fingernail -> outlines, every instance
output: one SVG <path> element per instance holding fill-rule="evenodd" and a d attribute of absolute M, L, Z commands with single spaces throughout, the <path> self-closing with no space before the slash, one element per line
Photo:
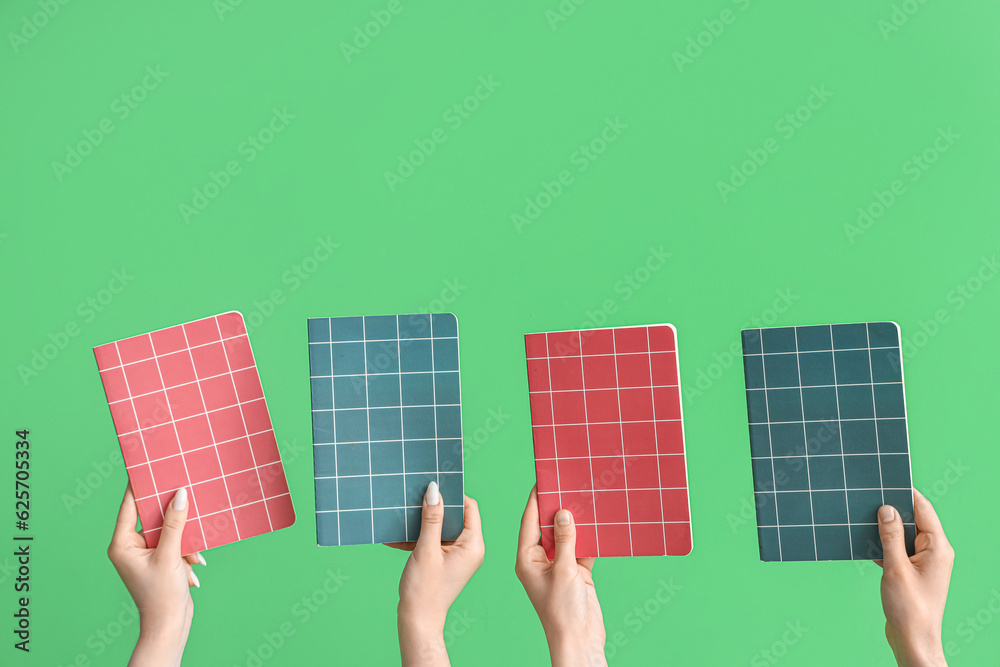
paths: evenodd
<path fill-rule="evenodd" d="M 190 572 L 189 573 L 189 578 L 193 584 L 196 588 L 200 588 L 200 582 L 196 574 L 192 571 Z"/>
<path fill-rule="evenodd" d="M 570 513 L 566 510 L 559 510 L 556 515 L 556 523 L 561 526 L 566 526 L 570 525 L 571 521 L 571 517 Z"/>
<path fill-rule="evenodd" d="M 879 509 L 878 513 L 879 519 L 882 523 L 888 523 L 893 521 L 895 517 L 895 511 L 893 507 L 889 506 L 884 506 Z"/>
<path fill-rule="evenodd" d="M 205 559 L 200 552 L 197 555 L 198 560 L 201 565 L 206 566 L 207 566 L 207 563 Z"/>
<path fill-rule="evenodd" d="M 172 504 L 173 509 L 180 511 L 186 509 L 187 505 L 187 491 L 185 487 L 181 487 L 176 493 L 173 499 Z"/>
<path fill-rule="evenodd" d="M 425 496 L 425 501 L 428 506 L 435 506 L 439 504 L 440 498 L 439 485 L 433 481 L 428 486 Z"/>

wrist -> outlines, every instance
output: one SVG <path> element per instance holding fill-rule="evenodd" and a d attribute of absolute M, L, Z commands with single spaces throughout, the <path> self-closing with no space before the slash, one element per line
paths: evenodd
<path fill-rule="evenodd" d="M 925 638 L 905 638 L 895 643 L 892 647 L 897 663 L 901 667 L 947 667 L 941 640 L 937 637 L 927 637 Z"/>
<path fill-rule="evenodd" d="M 397 607 L 397 621 L 400 631 L 414 632 L 423 635 L 433 635 L 438 634 L 443 635 L 447 612 L 439 612 L 430 610 L 425 606 L 407 603 L 401 600 Z"/>
<path fill-rule="evenodd" d="M 418 609 L 410 607 L 401 602 L 397 609 L 397 622 L 401 661 L 404 667 L 448 665 L 447 649 L 444 640 L 444 614 L 430 614 L 424 609 Z"/>
<path fill-rule="evenodd" d="M 186 642 L 186 636 L 179 637 L 175 636 L 144 634 L 140 632 L 140 636 L 135 647 L 129 665 L 135 665 L 165 667 L 174 667 L 180 665 Z"/>
<path fill-rule="evenodd" d="M 604 649 L 604 641 L 584 635 L 574 635 L 563 633 L 547 633 L 546 637 L 553 667 L 602 667 L 607 665 Z"/>

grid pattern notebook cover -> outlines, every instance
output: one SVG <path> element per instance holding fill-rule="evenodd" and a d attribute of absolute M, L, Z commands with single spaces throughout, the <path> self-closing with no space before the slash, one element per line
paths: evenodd
<path fill-rule="evenodd" d="M 423 497 L 430 481 L 438 481 L 445 505 L 442 540 L 454 540 L 462 531 L 464 520 L 464 488 L 457 318 L 451 313 L 309 319 L 308 326 L 318 544 L 324 546 L 412 541 L 418 538 Z"/>
<path fill-rule="evenodd" d="M 554 556 L 553 521 L 560 507 L 572 511 L 577 525 L 576 557 L 686 555 L 691 551 L 692 543 L 675 331 L 671 324 L 526 334 L 525 340 L 542 543 L 550 559 Z"/>
<path fill-rule="evenodd" d="M 230 543 L 290 526 L 296 519 L 272 426 L 242 315 L 231 312 L 94 347 L 95 355 L 136 502 L 147 546 L 157 546 L 166 505 L 181 486 L 189 489 L 189 513 L 182 540 L 182 551 L 186 554 Z"/>
<path fill-rule="evenodd" d="M 877 509 L 884 504 L 894 505 L 903 519 L 908 551 L 912 554 L 915 532 L 899 329 L 893 321 L 868 323 L 742 330 L 742 339 L 760 557 L 764 561 L 840 560 L 881 559 L 882 551 L 877 525 Z"/>

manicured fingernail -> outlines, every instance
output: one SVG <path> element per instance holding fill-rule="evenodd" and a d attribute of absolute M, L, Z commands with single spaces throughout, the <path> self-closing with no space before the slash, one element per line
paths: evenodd
<path fill-rule="evenodd" d="M 571 515 L 569 511 L 565 510 L 559 510 L 556 515 L 556 523 L 561 526 L 566 526 L 570 525 L 571 521 Z"/>
<path fill-rule="evenodd" d="M 189 574 L 189 578 L 191 582 L 196 588 L 200 588 L 200 582 L 196 574 L 192 570 Z"/>
<path fill-rule="evenodd" d="M 206 566 L 207 564 L 206 560 L 205 559 L 200 552 L 196 555 L 198 560 L 201 565 Z"/>
<path fill-rule="evenodd" d="M 428 486 L 425 496 L 425 501 L 428 506 L 435 506 L 439 504 L 440 498 L 439 485 L 433 481 Z"/>
<path fill-rule="evenodd" d="M 879 519 L 882 523 L 888 523 L 893 521 L 895 517 L 895 511 L 893 507 L 889 506 L 884 506 L 879 509 L 878 513 Z"/>
<path fill-rule="evenodd" d="M 187 491 L 185 487 L 183 487 L 177 491 L 173 499 L 172 504 L 173 509 L 180 511 L 186 509 L 187 505 Z"/>

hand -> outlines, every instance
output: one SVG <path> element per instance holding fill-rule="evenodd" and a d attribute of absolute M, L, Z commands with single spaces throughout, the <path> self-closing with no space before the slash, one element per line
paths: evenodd
<path fill-rule="evenodd" d="M 879 531 L 884 553 L 883 561 L 875 561 L 884 569 L 881 583 L 881 597 L 886 620 L 886 636 L 900 667 L 933 666 L 946 665 L 942 644 L 942 623 L 954 558 L 954 552 L 946 537 L 940 522 L 930 502 L 914 488 L 914 516 L 918 533 L 915 540 L 915 556 L 907 557 L 902 520 L 897 511 L 891 505 L 879 508 Z"/>
<path fill-rule="evenodd" d="M 446 617 L 452 604 L 484 561 L 485 550 L 477 502 L 467 496 L 464 499 L 464 529 L 455 542 L 441 543 L 444 506 L 437 483 L 431 481 L 424 498 L 419 539 L 414 543 L 396 543 L 388 546 L 412 551 L 404 568 L 399 585 L 398 628 L 402 665 L 407 666 L 425 666 L 450 665 L 443 636 Z"/>
<path fill-rule="evenodd" d="M 554 532 L 555 552 L 553 561 L 549 561 L 539 541 L 540 527 L 537 500 L 537 489 L 533 487 L 521 522 L 516 567 L 516 572 L 541 621 L 549 647 L 553 666 L 566 665 L 595 667 L 607 665 L 604 651 L 606 635 L 602 614 L 592 576 L 594 558 L 577 559 L 575 555 L 576 529 L 572 514 L 564 509 L 556 513 Z"/>
<path fill-rule="evenodd" d="M 181 537 L 188 512 L 187 489 L 178 490 L 166 510 L 160 540 L 155 550 L 147 548 L 143 536 L 136 531 L 137 511 L 133 493 L 130 484 L 126 490 L 108 552 L 109 557 L 137 606 L 140 617 L 140 636 L 129 665 L 157 666 L 179 666 L 187 639 L 193 614 L 193 603 L 188 586 L 200 586 L 199 581 L 191 567 L 192 563 L 205 563 L 204 559 L 197 553 L 182 558 L 180 551 Z"/>

